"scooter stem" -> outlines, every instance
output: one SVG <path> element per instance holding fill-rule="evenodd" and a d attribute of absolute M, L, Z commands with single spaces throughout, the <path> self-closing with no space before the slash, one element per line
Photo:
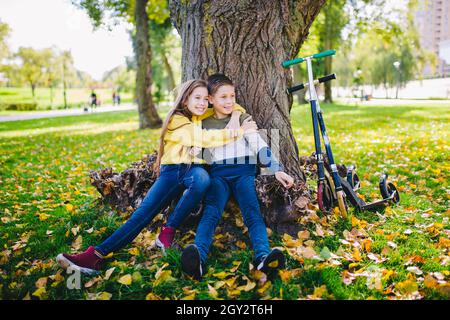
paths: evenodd
<path fill-rule="evenodd" d="M 308 79 L 310 96 L 310 100 L 314 100 L 317 101 L 318 99 L 317 94 L 314 83 L 314 79 L 312 69 L 312 61 L 311 63 L 312 57 L 307 57 L 305 59 L 307 63 Z"/>

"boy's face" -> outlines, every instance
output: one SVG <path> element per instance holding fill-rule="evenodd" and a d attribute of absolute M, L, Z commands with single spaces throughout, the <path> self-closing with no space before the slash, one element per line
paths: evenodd
<path fill-rule="evenodd" d="M 234 86 L 228 85 L 223 85 L 218 89 L 214 95 L 209 95 L 209 102 L 213 105 L 214 111 L 220 113 L 224 115 L 228 115 L 232 113 L 235 102 L 235 90 Z"/>

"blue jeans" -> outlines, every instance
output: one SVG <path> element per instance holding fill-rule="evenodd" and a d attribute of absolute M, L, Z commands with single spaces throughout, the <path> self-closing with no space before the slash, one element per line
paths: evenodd
<path fill-rule="evenodd" d="M 265 224 L 261 214 L 255 186 L 255 178 L 256 166 L 243 164 L 245 165 L 213 165 L 210 173 L 211 183 L 204 200 L 204 209 L 203 214 L 196 231 L 195 243 L 199 250 L 202 263 L 206 262 L 210 246 L 212 243 L 215 230 L 222 216 L 226 204 L 231 194 L 233 194 L 241 210 L 245 224 L 248 229 L 254 253 L 255 259 L 259 259 L 262 255 L 267 255 L 270 251 L 269 241 Z"/>
<path fill-rule="evenodd" d="M 170 204 L 170 202 L 184 192 L 170 216 L 167 222 L 167 226 L 177 228 L 199 203 L 210 184 L 210 180 L 208 172 L 200 165 L 196 164 L 189 165 L 185 164 L 172 164 L 170 165 L 162 165 L 159 178 L 155 181 L 142 202 L 132 215 L 129 220 L 118 229 L 95 249 L 103 255 L 107 255 L 129 244 L 152 220 L 159 212 Z"/>

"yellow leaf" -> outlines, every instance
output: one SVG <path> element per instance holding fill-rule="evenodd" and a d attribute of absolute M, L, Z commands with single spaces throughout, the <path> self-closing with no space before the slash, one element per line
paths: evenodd
<path fill-rule="evenodd" d="M 243 227 L 244 225 L 243 220 L 241 218 L 237 217 L 235 221 L 237 226 L 239 227 Z"/>
<path fill-rule="evenodd" d="M 284 269 L 286 270 L 278 270 L 279 275 L 283 282 L 288 282 L 292 276 L 292 272 L 290 270 Z"/>
<path fill-rule="evenodd" d="M 313 296 L 316 298 L 322 298 L 323 296 L 328 294 L 327 288 L 326 285 L 323 285 L 314 289 Z"/>
<path fill-rule="evenodd" d="M 114 271 L 116 267 L 111 267 L 113 268 L 108 269 L 105 274 L 104 280 L 108 280 L 109 279 L 111 275 Z"/>
<path fill-rule="evenodd" d="M 218 273 L 213 274 L 213 276 L 219 278 L 219 279 L 223 279 L 227 277 L 229 274 L 223 271 Z"/>
<path fill-rule="evenodd" d="M 37 297 L 41 299 L 44 299 L 47 293 L 46 294 L 46 290 L 45 287 L 40 287 L 42 288 L 37 289 L 32 295 Z"/>
<path fill-rule="evenodd" d="M 181 298 L 181 300 L 194 300 L 196 295 L 196 293 L 193 293 L 193 294 L 185 296 L 186 297 Z"/>
<path fill-rule="evenodd" d="M 310 232 L 306 230 L 302 231 L 299 231 L 298 234 L 297 233 L 299 239 L 305 240 L 309 238 L 310 236 Z"/>
<path fill-rule="evenodd" d="M 233 265 L 235 265 L 234 267 L 230 269 L 230 272 L 234 273 L 238 269 L 242 262 L 240 261 L 233 261 Z"/>
<path fill-rule="evenodd" d="M 80 235 L 75 239 L 76 240 L 72 242 L 72 248 L 77 251 L 81 248 L 82 242 L 83 239 L 81 235 Z"/>
<path fill-rule="evenodd" d="M 257 290 L 257 292 L 261 295 L 263 295 L 271 286 L 271 281 L 267 281 L 262 287 Z"/>
<path fill-rule="evenodd" d="M 355 247 L 353 250 L 352 256 L 355 261 L 360 261 L 362 260 L 361 255 L 359 249 Z"/>
<path fill-rule="evenodd" d="M 46 286 L 48 279 L 47 277 L 42 277 L 38 279 L 35 284 L 36 286 L 36 288 L 41 288 Z"/>
<path fill-rule="evenodd" d="M 161 298 L 153 293 L 151 291 L 148 295 L 147 293 L 146 300 L 161 300 Z"/>
<path fill-rule="evenodd" d="M 112 294 L 107 292 L 101 292 L 99 296 L 99 300 L 110 300 L 112 296 Z"/>
<path fill-rule="evenodd" d="M 66 204 L 65 207 L 67 211 L 72 212 L 74 208 L 74 206 L 73 205 L 69 203 L 70 204 Z"/>
<path fill-rule="evenodd" d="M 140 252 L 138 248 L 134 247 L 128 250 L 128 251 L 131 255 L 138 256 Z"/>
<path fill-rule="evenodd" d="M 210 296 L 214 298 L 217 298 L 218 297 L 218 293 L 216 289 L 210 285 L 208 283 L 208 291 Z"/>
<path fill-rule="evenodd" d="M 214 286 L 215 289 L 218 289 L 225 285 L 225 282 L 223 281 L 219 281 L 215 283 Z"/>
<path fill-rule="evenodd" d="M 256 283 L 249 280 L 248 281 L 246 285 L 242 290 L 246 292 L 250 291 L 254 288 L 256 287 Z"/>
<path fill-rule="evenodd" d="M 48 219 L 48 218 L 51 216 L 45 213 L 40 213 L 38 214 L 39 218 L 40 221 L 44 221 Z"/>
<path fill-rule="evenodd" d="M 233 277 L 231 278 L 230 278 L 226 280 L 225 279 L 225 283 L 227 284 L 227 286 L 231 288 L 235 286 L 235 282 L 237 277 Z"/>
<path fill-rule="evenodd" d="M 170 270 L 165 270 L 163 271 L 158 271 L 156 275 L 155 276 L 156 282 L 155 280 L 154 285 L 155 287 L 162 283 L 167 282 L 173 282 L 178 280 L 171 276 L 172 275 L 172 271 Z"/>
<path fill-rule="evenodd" d="M 438 285 L 438 281 L 431 275 L 426 275 L 424 279 L 424 286 L 428 288 L 436 288 Z"/>
<path fill-rule="evenodd" d="M 132 281 L 132 276 L 129 274 L 123 276 L 116 282 L 118 282 L 124 285 L 131 285 Z"/>
<path fill-rule="evenodd" d="M 405 280 L 405 281 L 397 283 L 395 286 L 397 290 L 404 294 L 412 293 L 416 291 L 418 291 L 418 284 L 415 282 L 411 280 Z"/>
<path fill-rule="evenodd" d="M 246 244 L 242 241 L 241 242 L 240 240 L 236 242 L 236 246 L 240 248 L 240 249 L 244 249 L 246 248 Z"/>

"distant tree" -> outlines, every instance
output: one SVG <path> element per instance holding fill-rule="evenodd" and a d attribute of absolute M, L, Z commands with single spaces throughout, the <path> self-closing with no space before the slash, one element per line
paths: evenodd
<path fill-rule="evenodd" d="M 3 60 L 9 57 L 11 52 L 7 42 L 8 37 L 10 36 L 11 30 L 8 24 L 4 23 L 0 21 L 0 67 L 2 64 Z"/>
<path fill-rule="evenodd" d="M 35 90 L 37 86 L 45 83 L 45 69 L 47 64 L 48 54 L 46 50 L 36 50 L 32 48 L 26 47 L 20 47 L 18 51 L 14 56 L 19 60 L 19 64 L 15 69 L 18 74 L 24 83 L 28 84 L 31 88 L 33 100 L 36 100 L 35 94 Z"/>

